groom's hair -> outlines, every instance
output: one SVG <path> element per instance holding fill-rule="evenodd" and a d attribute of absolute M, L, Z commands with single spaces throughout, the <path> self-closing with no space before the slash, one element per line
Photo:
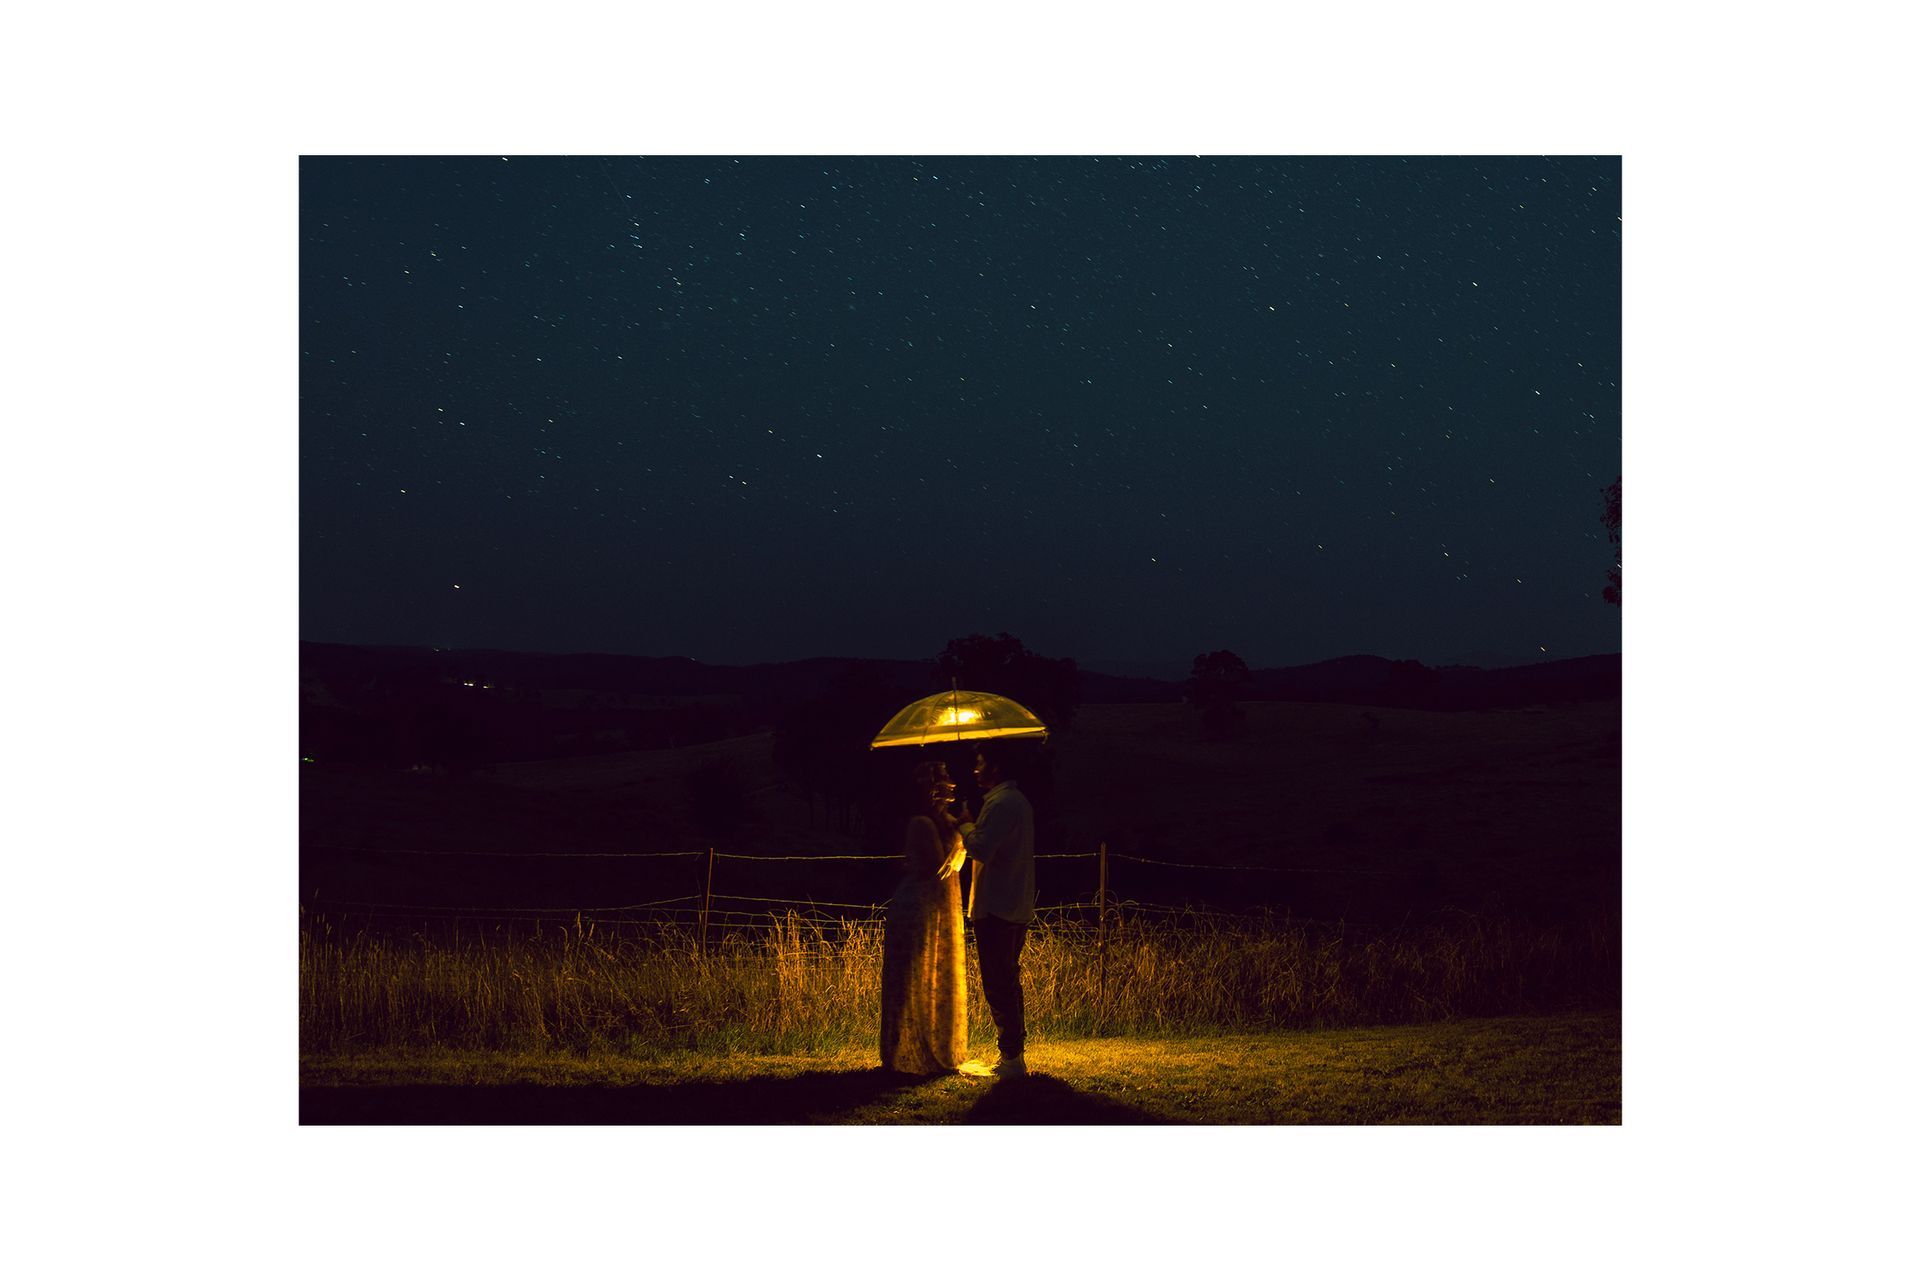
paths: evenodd
<path fill-rule="evenodd" d="M 978 753 L 988 764 L 992 766 L 1002 779 L 1014 778 L 1018 771 L 1017 763 L 1018 755 L 1011 743 L 989 739 L 977 742 L 975 748 Z"/>

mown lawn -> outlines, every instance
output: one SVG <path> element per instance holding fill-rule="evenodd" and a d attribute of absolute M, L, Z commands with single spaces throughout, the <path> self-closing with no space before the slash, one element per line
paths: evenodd
<path fill-rule="evenodd" d="M 1412 1026 L 1171 1038 L 1092 1038 L 1036 1042 L 1029 1046 L 1030 1079 L 999 1083 L 954 1077 L 906 1081 L 876 1070 L 866 1046 L 800 1056 L 694 1054 L 572 1056 L 469 1052 L 391 1052 L 304 1058 L 299 1069 L 302 1123 L 613 1124 L 937 1124 L 951 1123 L 1098 1124 L 1619 1124 L 1621 1119 L 1620 1018 L 1612 1013 L 1468 1020 Z"/>

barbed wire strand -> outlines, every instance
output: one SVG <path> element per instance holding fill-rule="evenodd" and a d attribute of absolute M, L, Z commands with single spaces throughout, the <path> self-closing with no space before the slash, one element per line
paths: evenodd
<path fill-rule="evenodd" d="M 324 898 L 314 900 L 327 905 L 357 908 L 412 910 L 535 913 L 549 914 L 554 913 L 579 914 L 631 911 L 697 899 L 700 895 L 691 894 L 633 904 L 586 907 L 538 907 L 517 905 L 503 906 L 488 906 L 453 904 L 412 904 L 365 902 Z"/>
<path fill-rule="evenodd" d="M 492 857 L 514 859 L 553 859 L 637 858 L 641 859 L 701 857 L 707 855 L 705 850 L 649 852 L 529 852 L 462 850 L 434 850 L 395 848 L 381 848 L 320 844 L 302 844 L 303 848 L 353 853 L 442 857 Z"/>
<path fill-rule="evenodd" d="M 788 905 L 837 908 L 868 911 L 877 911 L 883 909 L 884 904 L 867 904 L 828 902 L 816 900 L 802 900 L 755 897 L 746 895 L 728 894 L 714 894 L 713 899 L 717 901 L 745 901 Z"/>
<path fill-rule="evenodd" d="M 699 922 L 704 914 L 708 926 L 726 929 L 764 929 L 797 919 L 813 925 L 873 924 L 889 903 L 853 903 L 729 894 L 711 894 L 707 908 L 677 905 L 699 902 L 703 895 L 695 893 L 631 904 L 554 907 L 488 906 L 388 903 L 316 898 L 311 901 L 358 916 L 386 919 L 514 921 L 537 924 L 562 923 L 565 916 L 594 917 L 597 924 L 637 927 Z M 303 847 L 361 854 L 440 857 L 488 857 L 514 859 L 697 858 L 706 853 L 717 859 L 769 862 L 898 861 L 899 855 L 824 854 L 770 855 L 723 853 L 716 850 L 584 853 L 382 849 L 319 844 Z M 1118 861 L 1191 870 L 1287 874 L 1410 875 L 1424 871 L 1396 869 L 1279 867 L 1239 864 L 1207 864 L 1108 852 L 1106 856 Z M 1174 905 L 1110 900 L 1106 910 L 1120 916 L 1130 912 L 1242 921 L 1273 919 L 1272 906 L 1237 912 L 1196 904 Z M 1035 916 L 1064 917 L 1066 913 L 1099 908 L 1097 901 L 1039 907 Z M 713 901 L 756 903 L 789 909 L 785 912 L 712 907 Z M 1097 852 L 1037 854 L 1036 859 L 1092 859 L 1102 855 Z M 1347 923 L 1294 917 L 1289 913 L 1283 919 L 1305 925 L 1346 927 Z M 1093 924 L 1063 919 L 1049 920 L 1049 927 L 1092 930 Z M 863 920 L 820 914 L 823 910 L 864 912 Z"/>
<path fill-rule="evenodd" d="M 890 861 L 898 859 L 904 855 L 813 854 L 803 855 L 755 855 L 715 852 L 715 859 L 755 861 L 805 861 L 809 862 L 835 860 Z"/>
<path fill-rule="evenodd" d="M 1157 859 L 1110 852 L 1109 857 L 1115 860 L 1187 869 L 1218 871 L 1247 871 L 1273 873 L 1383 875 L 1422 874 L 1416 870 L 1392 869 L 1283 867 L 1242 864 L 1207 864 Z"/>
<path fill-rule="evenodd" d="M 303 848 L 362 854 L 441 857 L 491 857 L 511 859 L 685 858 L 706 856 L 706 850 L 647 852 L 530 852 L 463 850 L 435 850 L 315 844 L 303 844 Z M 770 862 L 792 861 L 809 862 L 838 861 L 895 861 L 904 856 L 899 854 L 870 855 L 842 854 L 760 855 L 716 851 L 712 855 L 717 859 Z M 1035 854 L 1037 860 L 1096 858 L 1098 852 Z"/>
<path fill-rule="evenodd" d="M 654 909 L 698 901 L 702 895 L 694 894 L 640 903 L 598 907 L 505 907 L 452 904 L 406 904 L 317 899 L 324 906 L 342 908 L 349 914 L 381 913 L 383 918 L 512 919 L 557 923 L 552 917 L 572 915 L 594 917 L 597 923 L 609 914 L 653 911 L 653 918 L 620 920 L 611 923 L 664 923 L 662 916 L 697 920 L 701 911 L 696 907 L 681 907 L 671 912 Z M 874 921 L 817 914 L 821 908 L 879 913 L 886 910 L 886 903 L 847 903 L 813 900 L 768 898 L 743 895 L 714 895 L 713 901 L 751 902 L 809 910 L 772 911 L 719 908 L 708 912 L 710 923 L 723 926 L 751 925 L 797 918 L 809 922 L 843 924 Z M 1109 902 L 1106 909 L 1111 913 L 1141 912 L 1249 919 L 1272 917 L 1272 909 L 1229 911 L 1193 904 L 1157 904 L 1128 900 Z M 1097 909 L 1100 904 L 1094 901 L 1054 904 L 1036 908 L 1036 916 Z M 1284 918 L 1306 923 L 1332 923 L 1288 916 Z"/>

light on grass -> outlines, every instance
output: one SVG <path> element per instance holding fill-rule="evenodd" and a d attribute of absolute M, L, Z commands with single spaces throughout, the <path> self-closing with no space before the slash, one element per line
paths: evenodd
<path fill-rule="evenodd" d="M 316 914 L 302 916 L 300 961 L 300 1041 L 303 1054 L 422 1048 L 626 1053 L 678 1049 L 816 1052 L 877 1043 L 884 930 L 878 921 L 832 921 L 789 914 L 727 929 L 702 950 L 697 929 L 682 925 L 606 927 L 591 921 L 476 930 L 445 919 L 409 934 L 372 932 Z M 1084 922 L 1036 922 L 1023 954 L 1028 1026 L 1038 1041 L 1099 1035 L 1169 1036 L 1242 1031 L 1374 1026 L 1619 1006 L 1618 918 L 1552 927 L 1463 917 L 1374 936 L 1272 918 L 1214 921 L 1198 916 L 1177 921 L 1121 918 L 1102 956 L 1096 932 Z M 991 1045 L 993 1031 L 970 948 L 967 985 L 971 1044 Z"/>

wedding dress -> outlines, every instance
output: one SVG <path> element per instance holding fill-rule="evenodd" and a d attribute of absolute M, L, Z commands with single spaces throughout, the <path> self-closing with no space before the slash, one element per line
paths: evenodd
<path fill-rule="evenodd" d="M 938 875 L 954 856 L 958 837 L 943 841 L 930 817 L 916 816 L 908 822 L 905 841 L 905 872 L 888 908 L 884 929 L 881 988 L 880 1051 L 882 1066 L 915 1075 L 953 1071 L 967 1055 L 967 1004 L 963 934 L 958 874 Z"/>

